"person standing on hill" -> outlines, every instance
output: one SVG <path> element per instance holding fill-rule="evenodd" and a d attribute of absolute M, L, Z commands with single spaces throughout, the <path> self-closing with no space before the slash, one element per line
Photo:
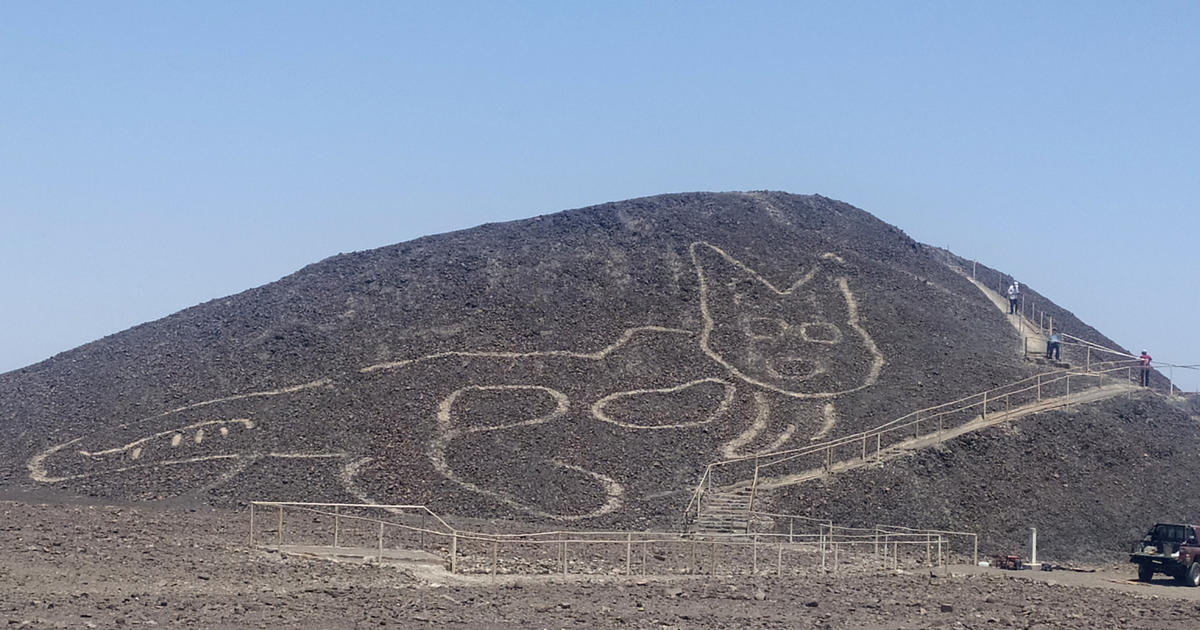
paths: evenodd
<path fill-rule="evenodd" d="M 1060 351 L 1061 337 L 1058 332 L 1054 332 L 1049 337 L 1047 345 L 1046 358 L 1048 360 L 1052 359 L 1056 361 L 1060 360 Z"/>
<path fill-rule="evenodd" d="M 1008 289 L 1007 292 L 1010 307 L 1009 314 L 1014 314 L 1018 313 L 1020 292 L 1019 283 L 1014 280 Z"/>
<path fill-rule="evenodd" d="M 1145 387 L 1149 387 L 1150 373 L 1152 357 L 1148 354 L 1146 350 L 1142 350 L 1139 360 L 1140 374 L 1140 384 Z"/>

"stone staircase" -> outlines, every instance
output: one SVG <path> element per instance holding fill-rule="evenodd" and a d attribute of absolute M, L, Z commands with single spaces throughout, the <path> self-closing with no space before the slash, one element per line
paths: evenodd
<path fill-rule="evenodd" d="M 691 530 L 701 534 L 710 533 L 718 533 L 725 534 L 770 531 L 774 525 L 774 520 L 761 515 L 750 516 L 751 486 L 745 485 L 710 493 L 704 498 L 700 512 Z"/>

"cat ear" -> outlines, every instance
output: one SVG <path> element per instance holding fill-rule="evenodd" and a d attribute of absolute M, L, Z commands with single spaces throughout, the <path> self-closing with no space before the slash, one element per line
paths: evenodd
<path fill-rule="evenodd" d="M 810 269 L 799 278 L 786 286 L 776 286 L 758 273 L 720 248 L 705 242 L 694 242 L 689 248 L 702 290 L 718 285 L 734 285 L 743 290 L 766 290 L 779 295 L 787 295 L 811 281 L 818 271 L 816 266 Z"/>

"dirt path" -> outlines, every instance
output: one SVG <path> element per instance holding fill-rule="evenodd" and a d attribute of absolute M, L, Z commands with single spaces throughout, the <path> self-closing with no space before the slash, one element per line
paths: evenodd
<path fill-rule="evenodd" d="M 1047 335 L 1043 333 L 1037 325 L 1022 314 L 1009 314 L 1009 305 L 1007 297 L 993 291 L 973 278 L 964 274 L 966 278 L 980 290 L 1006 317 L 1009 322 L 1022 338 L 1022 352 L 1026 346 L 1035 351 L 1045 352 L 1047 341 Z"/>
<path fill-rule="evenodd" d="M 1200 602 L 1200 589 L 1183 586 L 1166 576 L 1158 575 L 1149 583 L 1137 582 L 1135 567 L 1130 564 L 1114 564 L 1088 568 L 1092 572 L 1078 572 L 1067 570 L 1054 570 L 1049 572 L 1038 570 L 1008 571 L 964 565 L 952 567 L 950 571 L 970 575 L 999 575 L 1010 579 L 1050 585 L 1105 589 L 1140 596 L 1195 602 Z"/>

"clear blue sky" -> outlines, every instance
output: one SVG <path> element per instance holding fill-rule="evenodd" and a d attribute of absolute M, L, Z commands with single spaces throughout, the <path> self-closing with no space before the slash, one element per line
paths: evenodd
<path fill-rule="evenodd" d="M 645 195 L 679 191 L 771 189 L 826 195 L 861 207 L 919 239 L 1011 272 L 1120 342 L 1168 361 L 1200 364 L 1197 200 L 1200 192 L 1200 2 L 424 2 L 288 2 L 9 2 L 0 7 L 0 261 L 0 371 L 13 369 L 200 302 L 264 284 L 330 255 L 404 241 L 421 235 Z"/>

